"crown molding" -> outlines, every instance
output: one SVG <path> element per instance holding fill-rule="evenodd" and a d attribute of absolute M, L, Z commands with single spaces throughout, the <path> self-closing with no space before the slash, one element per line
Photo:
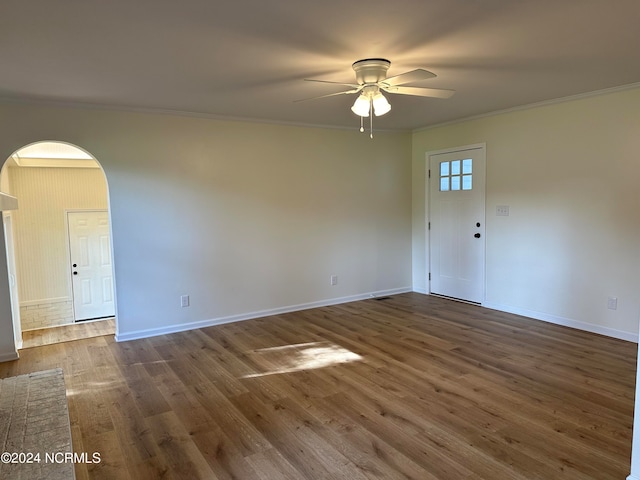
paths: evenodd
<path fill-rule="evenodd" d="M 521 111 L 579 100 L 611 94 L 640 88 L 640 82 L 614 87 L 563 97 L 537 102 L 475 115 L 414 129 L 411 133 L 416 133 L 442 127 L 465 122 L 499 115 Z"/>
<path fill-rule="evenodd" d="M 261 124 L 276 125 L 306 128 L 317 128 L 348 131 L 358 131 L 359 126 L 340 126 L 268 119 L 223 115 L 207 113 L 147 107 L 138 107 L 118 105 L 112 105 L 78 102 L 71 102 L 55 100 L 39 99 L 28 97 L 17 98 L 0 96 L 0 104 L 11 105 L 19 105 L 79 109 L 111 111 L 125 113 L 133 113 L 157 115 L 166 115 L 231 122 Z M 411 129 L 381 129 L 376 129 L 376 133 L 411 133 Z"/>
<path fill-rule="evenodd" d="M 16 98 L 0 96 L 0 104 L 40 106 L 50 107 L 80 109 L 111 111 L 118 112 L 177 116 L 191 118 L 198 118 L 231 122 L 262 124 L 307 128 L 318 128 L 347 131 L 356 129 L 352 127 L 310 123 L 235 116 L 167 109 L 118 105 L 114 105 L 41 99 L 29 97 Z M 378 129 L 377 133 L 416 133 L 442 127 L 474 120 L 541 107 L 631 90 L 640 88 L 640 82 L 634 83 L 542 101 L 465 117 L 414 129 Z"/>

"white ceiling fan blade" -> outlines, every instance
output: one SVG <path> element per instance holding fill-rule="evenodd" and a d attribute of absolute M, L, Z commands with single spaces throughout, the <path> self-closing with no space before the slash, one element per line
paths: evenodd
<path fill-rule="evenodd" d="M 409 83 L 420 81 L 436 77 L 433 73 L 423 69 L 418 69 L 407 72 L 391 77 L 384 79 L 381 83 L 388 85 L 395 86 L 403 85 Z"/>
<path fill-rule="evenodd" d="M 450 98 L 455 92 L 455 90 L 429 88 L 423 87 L 411 87 L 395 86 L 389 87 L 381 86 L 381 89 L 392 94 L 400 94 L 418 96 L 440 98 Z"/>
<path fill-rule="evenodd" d="M 318 99 L 322 98 L 329 97 L 346 94 L 353 94 L 358 93 L 361 89 L 363 87 L 361 87 L 351 90 L 343 91 L 329 94 L 318 96 L 303 99 L 295 100 L 293 101 L 295 102 L 299 102 Z"/>
<path fill-rule="evenodd" d="M 357 88 L 361 86 L 358 84 L 337 82 L 324 80 L 314 79 L 304 79 L 304 81 L 313 82 L 324 83 L 337 85 L 348 86 L 353 88 Z"/>

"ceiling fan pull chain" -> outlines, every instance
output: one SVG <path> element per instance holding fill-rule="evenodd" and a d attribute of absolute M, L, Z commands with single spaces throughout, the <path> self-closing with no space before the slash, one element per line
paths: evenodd
<path fill-rule="evenodd" d="M 364 132 L 363 122 L 363 118 L 365 117 L 360 116 L 360 130 L 358 131 L 363 132 Z"/>
<path fill-rule="evenodd" d="M 370 103 L 370 116 L 369 114 L 370 120 L 370 138 L 373 139 L 373 110 L 372 103 Z"/>

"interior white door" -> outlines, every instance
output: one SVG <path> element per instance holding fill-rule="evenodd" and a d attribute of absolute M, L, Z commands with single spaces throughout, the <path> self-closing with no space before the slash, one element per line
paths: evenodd
<path fill-rule="evenodd" d="M 432 153 L 428 155 L 429 172 L 429 250 L 430 293 L 438 294 L 481 304 L 484 300 L 485 278 L 485 147 L 481 145 L 443 152 Z"/>
<path fill-rule="evenodd" d="M 114 316 L 115 309 L 114 304 L 113 273 L 111 254 L 109 220 L 107 211 L 67 212 L 68 223 L 74 314 L 75 321 L 84 320 Z"/>

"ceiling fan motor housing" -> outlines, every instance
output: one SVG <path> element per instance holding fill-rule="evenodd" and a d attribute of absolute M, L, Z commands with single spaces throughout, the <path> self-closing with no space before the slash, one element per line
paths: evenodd
<path fill-rule="evenodd" d="M 357 81 L 359 85 L 368 84 L 374 84 L 386 79 L 386 73 L 389 68 L 391 63 L 389 60 L 380 58 L 374 58 L 372 59 L 365 59 L 357 61 L 351 66 L 355 72 Z"/>

